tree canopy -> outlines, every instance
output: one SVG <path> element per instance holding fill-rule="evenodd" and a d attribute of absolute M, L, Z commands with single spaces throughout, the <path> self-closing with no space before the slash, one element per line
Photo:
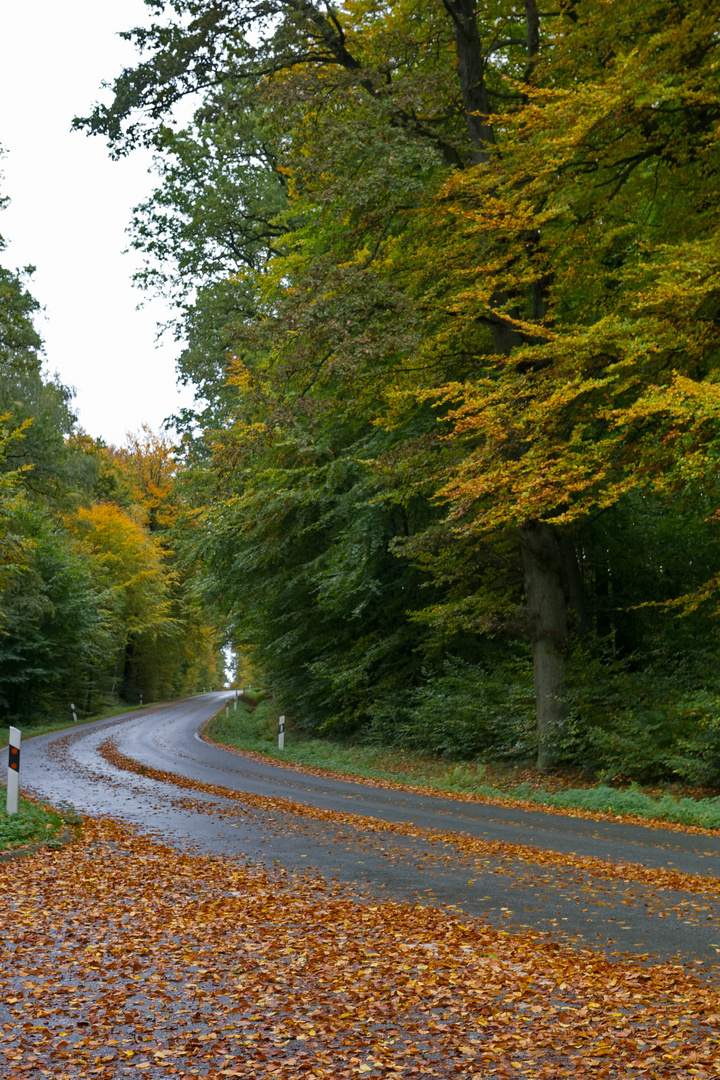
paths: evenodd
<path fill-rule="evenodd" d="M 354 0 L 330 6 L 303 0 L 150 0 L 153 24 L 128 32 L 143 58 L 116 79 L 113 102 L 75 123 L 107 138 L 115 155 L 145 143 L 157 150 L 160 176 L 157 192 L 135 214 L 133 242 L 149 259 L 141 281 L 176 297 L 185 350 L 180 371 L 199 391 L 198 413 L 184 417 L 206 591 L 226 614 L 237 644 L 253 654 L 288 710 L 309 727 L 349 725 L 388 736 L 452 743 L 453 716 L 465 715 L 472 695 L 493 701 L 462 726 L 467 753 L 537 754 L 541 766 L 564 760 L 613 769 L 638 725 L 636 704 L 662 668 L 672 685 L 655 772 L 672 775 L 682 757 L 712 759 L 715 680 L 699 712 L 695 696 L 712 668 L 716 584 L 718 229 L 717 199 L 719 95 L 716 18 L 699 2 L 568 0 L 546 14 L 536 4 Z M 184 129 L 173 120 L 174 105 L 189 96 L 198 106 Z"/>

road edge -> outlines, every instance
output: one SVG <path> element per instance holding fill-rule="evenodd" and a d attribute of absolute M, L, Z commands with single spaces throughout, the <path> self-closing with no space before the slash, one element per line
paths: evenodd
<path fill-rule="evenodd" d="M 58 837 L 17 848 L 0 850 L 0 862 L 5 863 L 33 856 L 42 852 L 50 852 L 64 848 L 76 838 L 67 826 Z"/>
<path fill-rule="evenodd" d="M 485 796 L 463 792 L 450 792 L 420 785 L 411 785 L 318 767 L 283 761 L 257 751 L 245 750 L 212 740 L 205 733 L 205 728 L 225 709 L 224 704 L 214 715 L 203 721 L 197 730 L 198 737 L 207 744 L 236 755 L 293 771 L 371 787 L 400 791 L 452 801 L 456 801 L 495 806 L 529 812 L 553 814 L 558 816 L 639 826 L 661 831 L 716 837 L 720 836 L 720 829 L 713 829 L 628 814 L 617 815 L 577 808 L 566 808 L 537 803 L 530 800 Z"/>

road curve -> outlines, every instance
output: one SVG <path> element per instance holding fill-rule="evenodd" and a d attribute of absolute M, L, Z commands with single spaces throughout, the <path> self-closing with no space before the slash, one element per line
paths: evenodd
<path fill-rule="evenodd" d="M 197 730 L 229 697 L 221 692 L 194 697 L 26 741 L 22 752 L 22 787 L 54 803 L 71 802 L 82 814 L 112 816 L 181 846 L 189 846 L 218 855 L 233 854 L 286 867 L 291 872 L 314 870 L 326 877 L 361 885 L 375 894 L 451 904 L 473 915 L 482 915 L 510 930 L 532 927 L 580 947 L 601 948 L 605 953 L 679 959 L 714 967 L 720 951 L 720 904 L 714 895 L 657 887 L 650 869 L 720 878 L 720 836 L 689 834 L 425 796 L 335 780 L 263 763 L 203 743 Z M 116 767 L 103 752 L 109 739 L 120 754 L 147 768 L 184 777 L 184 787 Z M 617 878 L 580 867 L 575 856 L 590 857 L 627 868 Z M 516 859 L 502 849 L 503 844 L 523 844 L 537 851 Z M 228 794 L 189 789 L 188 781 L 223 788 Z M 490 843 L 481 859 L 466 837 Z M 351 814 L 372 819 L 367 829 Z M 280 797 L 297 805 L 267 803 Z"/>

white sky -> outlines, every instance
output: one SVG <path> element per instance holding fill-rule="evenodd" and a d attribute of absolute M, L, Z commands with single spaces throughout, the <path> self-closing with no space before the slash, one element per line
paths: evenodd
<path fill-rule="evenodd" d="M 119 162 L 110 161 L 104 139 L 69 130 L 73 115 L 87 115 L 102 93 L 100 86 L 135 61 L 134 48 L 116 36 L 117 32 L 148 21 L 148 10 L 141 0 L 0 0 L 0 144 L 8 151 L 1 163 L 0 192 L 12 198 L 11 206 L 0 214 L 0 233 L 9 243 L 0 258 L 6 267 L 37 266 L 29 289 L 45 309 L 37 325 L 46 343 L 47 367 L 77 391 L 75 403 L 81 425 L 91 434 L 117 444 L 146 421 L 154 430 L 182 404 L 191 404 L 192 391 L 176 386 L 174 365 L 179 348 L 169 337 L 159 349 L 155 346 L 156 324 L 167 318 L 167 308 L 131 286 L 131 275 L 139 260 L 136 253 L 121 254 L 128 242 L 125 232 L 133 207 L 151 191 L 150 154 L 140 151 Z"/>

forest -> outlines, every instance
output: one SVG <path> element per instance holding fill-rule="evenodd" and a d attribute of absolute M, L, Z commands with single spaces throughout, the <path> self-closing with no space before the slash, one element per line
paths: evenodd
<path fill-rule="evenodd" d="M 186 509 L 181 486 L 181 468 L 168 439 L 144 430 L 120 448 L 109 447 L 77 430 L 70 390 L 44 372 L 42 344 L 32 322 L 38 305 L 28 290 L 27 275 L 0 268 L 0 703 L 5 723 L 27 725 L 72 718 L 90 716 L 113 705 L 184 695 L 224 678 L 218 622 L 201 596 L 196 574 L 179 538 Z"/>
<path fill-rule="evenodd" d="M 481 760 L 587 770 L 601 779 L 720 784 L 719 318 L 720 35 L 713 7 L 695 0 L 559 0 L 546 12 L 533 0 L 344 0 L 146 0 L 153 22 L 125 33 L 139 59 L 112 82 L 112 99 L 73 122 L 120 157 L 143 145 L 155 151 L 157 187 L 133 215 L 130 241 L 144 262 L 137 284 L 175 302 L 180 379 L 196 389 L 196 407 L 173 418 L 177 439 L 142 432 L 122 448 L 106 447 L 77 432 L 67 389 L 42 375 L 30 287 L 22 275 L 3 269 L 0 307 L 3 433 L 0 699 L 8 716 L 47 712 L 114 694 L 129 700 L 176 696 L 220 679 L 220 646 L 230 645 L 300 731 Z"/>

